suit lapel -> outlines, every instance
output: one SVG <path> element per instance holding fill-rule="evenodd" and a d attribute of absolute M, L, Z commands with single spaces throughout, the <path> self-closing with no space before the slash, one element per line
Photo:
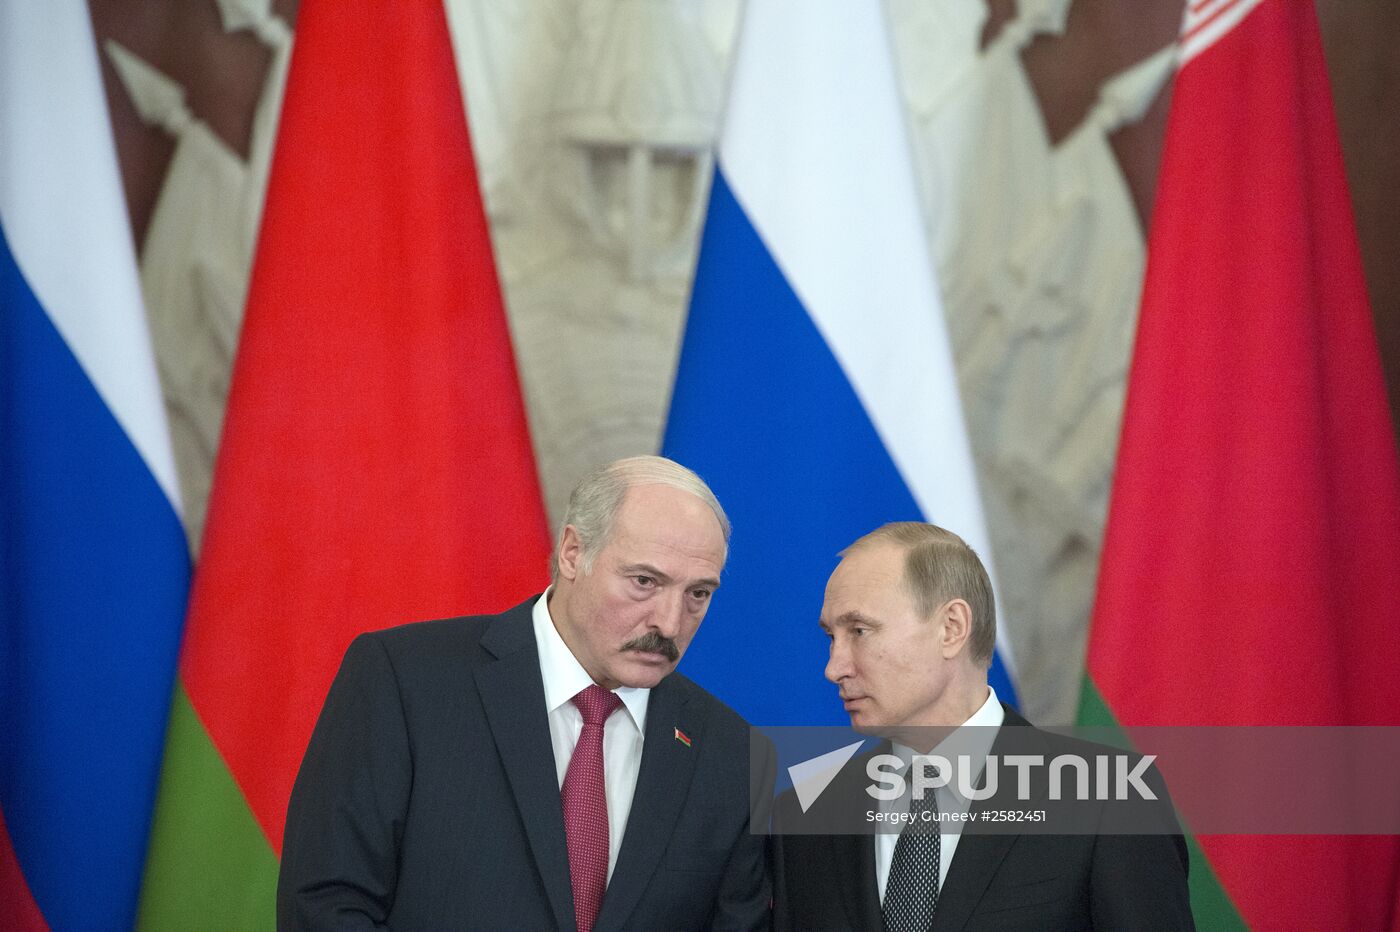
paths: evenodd
<path fill-rule="evenodd" d="M 837 877 L 841 902 L 846 912 L 851 928 L 883 932 L 884 924 L 877 881 L 874 838 L 863 819 L 846 826 L 848 834 L 830 835 L 832 866 Z M 867 752 L 861 754 L 843 769 L 825 795 L 834 800 L 848 800 L 864 798 L 863 789 L 867 781 L 867 766 L 873 755 L 890 752 L 889 741 L 882 741 Z"/>
<path fill-rule="evenodd" d="M 1016 839 L 1015 835 L 994 835 L 964 834 L 959 841 L 944 887 L 940 891 L 932 929 L 936 932 L 963 929 L 1009 849 Z"/>
<path fill-rule="evenodd" d="M 534 858 L 559 927 L 573 928 L 575 920 L 562 808 L 553 755 L 538 658 L 531 619 L 533 600 L 496 618 L 480 642 L 497 660 L 478 668 L 475 677 L 484 710 L 516 802 Z"/>
<path fill-rule="evenodd" d="M 623 928 L 658 866 L 689 793 L 698 748 L 693 746 L 703 741 L 705 718 L 703 710 L 688 703 L 680 683 L 669 677 L 653 689 L 649 699 L 642 756 L 626 831 L 595 928 L 599 931 Z M 691 747 L 674 737 L 677 727 L 691 739 Z"/>
<path fill-rule="evenodd" d="M 831 846 L 831 863 L 838 880 L 840 901 L 847 914 L 850 928 L 878 932 L 884 928 L 883 916 L 880 907 L 875 858 L 874 838 L 871 834 L 859 835 L 839 835 L 827 836 Z"/>
<path fill-rule="evenodd" d="M 964 833 L 959 840 L 944 886 L 940 891 L 932 929 L 936 932 L 963 929 L 1017 836 L 1013 834 L 988 834 Z M 1029 723 L 1012 709 L 1003 704 L 1005 718 L 988 754 L 1000 758 L 1004 752 L 1003 736 L 1007 727 L 1028 727 Z M 994 808 L 999 804 L 993 799 L 976 804 L 972 809 Z M 1017 750 L 1025 750 L 1022 744 Z"/>

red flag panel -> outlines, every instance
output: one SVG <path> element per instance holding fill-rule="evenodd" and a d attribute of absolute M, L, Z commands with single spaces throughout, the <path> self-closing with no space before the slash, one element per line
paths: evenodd
<path fill-rule="evenodd" d="M 403 622 L 507 607 L 546 584 L 548 532 L 444 14 L 438 3 L 311 2 L 303 4 L 200 562 L 195 579 L 182 671 L 191 700 L 270 841 L 279 853 L 287 798 L 321 703 L 348 642 L 359 632 Z"/>
<path fill-rule="evenodd" d="M 1090 675 L 1119 722 L 1131 724 L 1400 724 L 1400 473 L 1312 3 L 1268 0 L 1260 3 L 1201 4 L 1188 13 L 1187 32 L 1198 19 L 1228 5 L 1248 14 L 1209 46 L 1194 45 L 1175 85 L 1088 659 Z M 1394 838 L 1201 838 L 1219 878 L 1247 921 L 1259 927 L 1374 928 L 1389 922 L 1400 858 Z"/>

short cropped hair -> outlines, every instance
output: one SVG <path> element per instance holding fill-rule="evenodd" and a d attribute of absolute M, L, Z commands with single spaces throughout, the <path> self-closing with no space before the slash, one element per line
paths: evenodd
<path fill-rule="evenodd" d="M 667 458 L 649 455 L 620 459 L 594 470 L 583 477 L 571 493 L 551 561 L 551 578 L 557 580 L 559 551 L 563 538 L 563 528 L 572 525 L 578 534 L 581 544 L 580 565 L 583 573 L 591 573 L 593 560 L 609 539 L 616 516 L 628 490 L 635 486 L 650 485 L 665 485 L 693 494 L 709 507 L 718 521 L 727 547 L 731 532 L 731 524 L 718 500 L 705 482 L 693 471 Z"/>
<path fill-rule="evenodd" d="M 990 667 L 995 649 L 996 633 L 995 600 L 989 575 L 975 551 L 959 536 L 943 528 L 923 522 L 891 522 L 863 536 L 840 553 L 841 557 L 875 542 L 888 542 L 904 548 L 905 554 L 903 583 L 915 602 L 917 610 L 926 618 L 947 601 L 958 597 L 969 603 L 972 619 L 969 644 L 971 659 L 985 669 Z"/>

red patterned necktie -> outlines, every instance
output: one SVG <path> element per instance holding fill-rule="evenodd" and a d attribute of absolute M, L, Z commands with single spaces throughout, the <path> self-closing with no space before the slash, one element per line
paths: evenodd
<path fill-rule="evenodd" d="M 606 886 L 609 855 L 609 824 L 604 779 L 603 743 L 604 722 L 621 704 L 621 699 L 594 683 L 571 699 L 582 715 L 583 726 L 569 763 L 561 790 L 571 878 L 578 932 L 590 932 L 600 910 Z"/>

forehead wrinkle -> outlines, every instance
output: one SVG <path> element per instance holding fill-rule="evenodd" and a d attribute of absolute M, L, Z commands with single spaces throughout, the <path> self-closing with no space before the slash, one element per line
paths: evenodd
<path fill-rule="evenodd" d="M 864 614 L 858 610 L 848 610 L 835 618 L 830 624 L 835 627 L 849 627 L 856 624 L 861 624 L 870 627 L 878 627 L 881 623 L 876 619 Z M 823 628 L 827 626 L 827 622 L 822 621 Z"/>
<path fill-rule="evenodd" d="M 655 577 L 658 581 L 664 584 L 670 584 L 676 581 L 674 577 L 651 564 L 645 563 L 634 563 L 621 566 L 619 571 L 625 574 L 641 573 Z M 720 579 L 709 576 L 690 581 L 687 585 L 701 585 L 717 589 L 720 585 Z"/>
<path fill-rule="evenodd" d="M 651 564 L 643 562 L 625 564 L 620 567 L 620 571 L 626 574 L 637 573 L 641 573 L 656 577 L 659 581 L 666 582 L 671 582 L 673 577 Z"/>

